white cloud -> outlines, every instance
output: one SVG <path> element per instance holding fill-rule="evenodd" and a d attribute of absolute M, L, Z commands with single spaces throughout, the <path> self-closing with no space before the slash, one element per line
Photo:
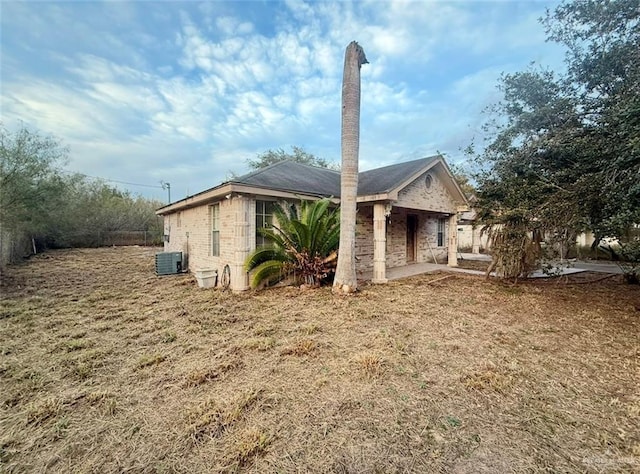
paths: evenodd
<path fill-rule="evenodd" d="M 495 83 L 499 71 L 520 69 L 531 59 L 551 59 L 557 64 L 562 56 L 542 41 L 543 33 L 536 20 L 543 8 L 530 3 L 394 2 L 304 2 L 291 0 L 280 4 L 224 2 L 195 3 L 3 4 L 3 92 L 2 97 L 3 121 L 23 120 L 47 132 L 54 133 L 71 145 L 74 170 L 135 182 L 171 181 L 176 199 L 188 188 L 193 193 L 219 183 L 229 171 L 244 172 L 244 160 L 266 149 L 299 145 L 330 159 L 340 158 L 340 109 L 342 72 L 345 48 L 350 41 L 358 40 L 372 63 L 362 67 L 361 168 L 365 169 L 443 151 L 453 154 L 475 134 L 481 109 L 496 98 Z"/>
<path fill-rule="evenodd" d="M 254 28 L 252 23 L 247 21 L 242 22 L 233 17 L 225 16 L 216 19 L 216 26 L 220 31 L 226 35 L 231 36 L 237 34 L 243 35 L 247 34 L 252 33 Z"/>

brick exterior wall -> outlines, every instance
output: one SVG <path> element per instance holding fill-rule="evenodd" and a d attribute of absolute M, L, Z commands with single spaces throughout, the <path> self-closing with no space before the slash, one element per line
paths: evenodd
<path fill-rule="evenodd" d="M 438 222 L 441 216 L 437 215 L 430 215 L 425 213 L 419 215 L 417 250 L 417 262 L 425 262 L 434 263 L 434 254 L 438 263 L 446 263 L 447 259 L 449 228 L 448 219 L 446 219 L 445 228 L 445 233 L 443 237 L 443 245 L 438 248 L 437 241 L 437 236 Z"/>
<path fill-rule="evenodd" d="M 231 199 L 225 199 L 208 204 L 180 211 L 164 216 L 164 234 L 169 236 L 169 241 L 164 244 L 164 251 L 178 251 L 183 252 L 183 258 L 188 266 L 188 270 L 192 273 L 203 268 L 217 270 L 220 277 L 225 265 L 233 266 L 236 255 L 235 243 L 236 239 L 236 231 L 235 227 L 237 214 L 243 211 L 243 201 L 235 197 Z M 220 255 L 214 257 L 211 253 L 212 230 L 210 207 L 214 204 L 220 204 Z"/>
<path fill-rule="evenodd" d="M 443 246 L 437 247 L 437 226 L 440 216 L 425 212 L 401 208 L 393 208 L 387 224 L 387 267 L 390 268 L 407 265 L 407 215 L 413 215 L 417 218 L 415 263 L 433 262 L 434 254 L 439 264 L 447 261 L 447 243 L 448 229 L 445 225 L 445 235 L 443 241 Z"/>
<path fill-rule="evenodd" d="M 164 216 L 164 234 L 169 236 L 169 241 L 164 244 L 164 251 L 183 251 L 183 258 L 188 264 L 188 270 L 193 273 L 198 270 L 217 270 L 220 278 L 225 265 L 229 265 L 231 270 L 231 289 L 242 290 L 247 288 L 246 278 L 240 276 L 241 273 L 246 276 L 241 268 L 247 255 L 256 248 L 256 200 L 273 200 L 272 198 L 256 196 L 234 196 L 230 199 L 224 199 Z M 220 204 L 220 256 L 211 255 L 212 229 L 210 207 L 214 204 Z"/>
<path fill-rule="evenodd" d="M 456 207 L 447 190 L 438 177 L 438 173 L 428 172 L 419 177 L 399 192 L 398 197 L 398 201 L 394 205 L 408 208 L 448 214 L 456 213 Z M 428 189 L 425 184 L 425 180 L 427 175 L 431 176 L 431 185 Z"/>

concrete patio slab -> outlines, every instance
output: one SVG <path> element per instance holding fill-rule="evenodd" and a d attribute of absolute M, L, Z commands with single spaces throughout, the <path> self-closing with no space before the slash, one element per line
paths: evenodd
<path fill-rule="evenodd" d="M 427 273 L 446 272 L 461 273 L 473 275 L 484 276 L 486 272 L 477 270 L 449 267 L 445 264 L 423 263 L 417 263 L 404 266 L 391 268 L 387 268 L 386 273 L 387 280 L 391 281 Z M 573 274 L 588 271 L 617 274 L 623 273 L 618 265 L 610 263 L 603 263 L 581 262 L 570 262 L 570 266 L 563 266 L 559 267 L 550 274 L 545 274 L 542 270 L 538 270 L 530 275 L 529 278 L 549 278 L 553 276 L 559 276 Z M 491 261 L 491 256 L 484 254 L 471 254 L 463 253 L 462 258 L 469 260 Z M 364 273 L 359 275 L 359 279 L 370 280 L 372 275 Z M 496 276 L 493 272 L 490 276 Z"/>

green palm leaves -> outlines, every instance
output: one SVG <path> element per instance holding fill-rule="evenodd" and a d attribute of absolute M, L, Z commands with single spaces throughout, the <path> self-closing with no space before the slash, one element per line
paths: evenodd
<path fill-rule="evenodd" d="M 288 279 L 294 284 L 302 283 L 317 286 L 334 272 L 340 233 L 339 211 L 331 206 L 331 201 L 326 198 L 316 201 L 301 201 L 299 206 L 284 207 L 276 203 L 273 213 L 275 222 L 271 228 L 257 229 L 272 245 L 268 247 L 257 248 L 247 259 L 245 263 L 246 270 L 253 273 L 251 279 L 251 287 L 273 284 Z"/>

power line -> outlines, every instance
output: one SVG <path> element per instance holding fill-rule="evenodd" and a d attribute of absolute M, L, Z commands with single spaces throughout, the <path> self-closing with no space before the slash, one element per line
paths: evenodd
<path fill-rule="evenodd" d="M 104 181 L 117 183 L 122 184 L 130 185 L 133 186 L 137 186 L 153 188 L 164 189 L 162 186 L 156 185 L 141 184 L 137 183 L 133 183 L 115 180 L 110 179 L 98 178 L 96 179 L 103 179 Z"/>
<path fill-rule="evenodd" d="M 117 183 L 122 184 L 134 186 L 146 187 L 160 189 L 166 189 L 166 187 L 161 185 L 153 185 L 137 183 L 128 182 L 111 179 L 93 176 L 78 172 L 63 170 L 63 173 L 79 175 L 88 178 L 100 180 L 107 182 Z"/>

